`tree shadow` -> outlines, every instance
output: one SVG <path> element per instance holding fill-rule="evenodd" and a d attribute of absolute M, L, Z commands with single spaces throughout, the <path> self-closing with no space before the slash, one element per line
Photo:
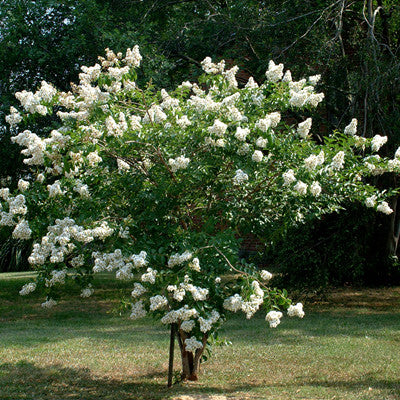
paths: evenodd
<path fill-rule="evenodd" d="M 249 387 L 245 385 L 237 385 L 228 389 L 206 386 L 199 384 L 193 385 L 179 384 L 175 385 L 171 388 L 166 387 L 166 371 L 157 370 L 146 374 L 125 377 L 123 381 L 115 378 L 94 376 L 88 368 L 76 368 L 66 367 L 59 364 L 54 364 L 50 366 L 39 366 L 27 361 L 21 361 L 17 363 L 5 363 L 0 365 L 0 400 L 11 399 L 60 400 L 72 399 L 99 400 L 131 399 L 146 400 L 169 399 L 180 395 L 193 393 L 200 394 L 228 394 Z"/>

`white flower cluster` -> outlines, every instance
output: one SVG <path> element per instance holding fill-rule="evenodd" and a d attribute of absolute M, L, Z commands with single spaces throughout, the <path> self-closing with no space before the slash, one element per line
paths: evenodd
<path fill-rule="evenodd" d="M 135 298 L 138 297 L 139 297 L 146 292 L 147 292 L 147 290 L 144 286 L 137 282 L 134 283 L 134 288 L 132 292 L 131 291 L 131 296 Z"/>
<path fill-rule="evenodd" d="M 358 123 L 357 119 L 353 118 L 350 123 L 350 124 L 345 127 L 344 132 L 346 134 L 352 136 L 356 135 L 357 131 L 357 123 Z"/>
<path fill-rule="evenodd" d="M 199 260 L 197 257 L 195 258 L 189 263 L 189 267 L 193 270 L 199 272 L 200 272 L 201 269 Z"/>
<path fill-rule="evenodd" d="M 270 272 L 266 270 L 262 270 L 260 273 L 261 279 L 265 281 L 267 281 L 271 280 L 273 276 Z"/>
<path fill-rule="evenodd" d="M 10 114 L 5 117 L 6 122 L 12 127 L 19 124 L 22 120 L 23 119 L 21 115 L 15 107 L 10 107 Z"/>
<path fill-rule="evenodd" d="M 36 290 L 36 283 L 32 282 L 29 283 L 24 285 L 19 292 L 20 295 L 23 296 L 27 295 L 32 292 Z"/>
<path fill-rule="evenodd" d="M 264 118 L 260 119 L 256 122 L 255 127 L 263 132 L 267 132 L 269 128 L 275 128 L 279 123 L 281 119 L 281 115 L 280 112 L 272 112 L 264 117 Z"/>
<path fill-rule="evenodd" d="M 210 57 L 206 57 L 201 63 L 202 69 L 208 74 L 216 74 L 221 73 L 224 71 L 225 67 L 225 61 L 223 60 L 217 64 L 213 63 Z"/>
<path fill-rule="evenodd" d="M 94 292 L 94 289 L 93 289 L 91 284 L 89 284 L 88 287 L 82 289 L 80 296 L 83 298 L 87 298 L 91 296 Z"/>
<path fill-rule="evenodd" d="M 47 107 L 41 104 L 41 102 L 49 103 L 57 92 L 55 88 L 51 85 L 44 81 L 42 81 L 41 86 L 35 93 L 27 91 L 18 92 L 14 95 L 20 102 L 23 108 L 28 112 L 32 114 L 38 113 L 45 116 L 48 112 Z"/>
<path fill-rule="evenodd" d="M 283 185 L 286 186 L 287 186 L 296 181 L 297 180 L 292 169 L 291 169 L 286 172 L 282 174 L 283 179 L 284 181 Z"/>
<path fill-rule="evenodd" d="M 48 309 L 49 309 L 55 306 L 57 303 L 54 299 L 50 298 L 48 298 L 45 302 L 41 303 L 41 307 Z"/>
<path fill-rule="evenodd" d="M 323 151 L 322 151 L 317 155 L 313 154 L 306 158 L 304 161 L 305 168 L 310 171 L 314 170 L 316 167 L 323 164 L 325 159 L 325 156 Z"/>
<path fill-rule="evenodd" d="M 176 254 L 171 255 L 168 261 L 168 267 L 171 268 L 177 265 L 179 265 L 183 263 L 192 259 L 192 254 L 190 251 L 186 250 L 184 253 L 180 254 L 176 253 Z"/>
<path fill-rule="evenodd" d="M 150 310 L 153 311 L 163 308 L 168 305 L 168 301 L 166 297 L 165 296 L 157 295 L 156 296 L 150 297 Z"/>
<path fill-rule="evenodd" d="M 180 169 L 186 169 L 190 161 L 190 159 L 183 156 L 180 156 L 175 159 L 170 158 L 169 160 L 169 164 L 171 167 L 172 172 L 175 172 Z"/>
<path fill-rule="evenodd" d="M 248 175 L 240 169 L 237 169 L 235 175 L 233 179 L 233 183 L 236 185 L 240 185 L 247 181 L 248 181 Z"/>
<path fill-rule="evenodd" d="M 339 170 L 343 168 L 344 164 L 345 153 L 343 151 L 339 151 L 333 158 L 331 164 L 330 163 L 331 168 L 335 170 Z"/>
<path fill-rule="evenodd" d="M 144 307 L 143 301 L 141 300 L 132 305 L 131 314 L 130 313 L 130 318 L 134 320 L 137 319 L 144 317 L 147 313 Z"/>
<path fill-rule="evenodd" d="M 219 137 L 222 137 L 225 133 L 227 129 L 228 125 L 222 122 L 218 119 L 216 119 L 213 125 L 207 128 L 209 133 L 214 134 Z"/>
<path fill-rule="evenodd" d="M 283 76 L 283 68 L 284 68 L 283 64 L 279 64 L 277 65 L 271 60 L 270 59 L 268 69 L 265 74 L 269 82 L 278 82 Z"/>
<path fill-rule="evenodd" d="M 70 218 L 65 218 L 62 220 L 58 219 L 55 221 L 55 225 L 48 227 L 48 233 L 41 239 L 41 243 L 35 243 L 31 254 L 28 260 L 32 265 L 43 265 L 49 257 L 50 263 L 59 263 L 64 261 L 65 256 L 72 253 L 76 246 L 72 241 L 73 240 L 83 243 L 88 243 L 92 241 L 96 238 L 103 240 L 112 234 L 113 230 L 104 221 L 101 226 L 93 229 L 85 229 L 81 226 L 76 225 L 75 221 Z"/>
<path fill-rule="evenodd" d="M 386 143 L 387 143 L 388 138 L 385 136 L 375 135 L 372 139 L 371 143 L 371 147 L 372 151 L 377 152 L 378 152 L 381 147 Z"/>
<path fill-rule="evenodd" d="M 386 201 L 382 201 L 377 207 L 377 211 L 381 212 L 387 215 L 388 215 L 394 212 L 393 211 L 390 207 L 388 203 Z"/>
<path fill-rule="evenodd" d="M 287 312 L 289 317 L 290 317 L 297 316 L 295 317 L 303 318 L 305 314 L 303 310 L 303 306 L 302 303 L 298 303 L 295 305 L 290 305 L 288 308 Z"/>
<path fill-rule="evenodd" d="M 245 141 L 247 136 L 250 132 L 250 130 L 249 128 L 245 128 L 237 127 L 235 135 L 235 138 L 239 140 L 240 141 Z"/>
<path fill-rule="evenodd" d="M 147 268 L 147 272 L 143 274 L 142 273 L 141 280 L 143 282 L 149 282 L 150 284 L 154 284 L 158 271 L 151 268 Z"/>
<path fill-rule="evenodd" d="M 268 321 L 271 328 L 276 328 L 280 323 L 280 319 L 281 319 L 283 315 L 282 312 L 278 311 L 270 311 L 266 316 L 266 321 Z"/>
<path fill-rule="evenodd" d="M 162 317 L 161 322 L 164 324 L 168 324 L 175 323 L 181 321 L 186 321 L 192 318 L 197 318 L 199 314 L 197 310 L 193 308 L 189 309 L 189 308 L 186 304 L 185 306 L 177 310 L 172 310 L 167 313 Z"/>
<path fill-rule="evenodd" d="M 206 319 L 202 317 L 199 317 L 198 319 L 200 326 L 200 331 L 204 333 L 205 333 L 211 330 L 212 329 L 212 325 L 216 323 L 219 319 L 220 318 L 220 314 L 217 311 L 213 310 L 211 314 L 210 318 Z"/>
<path fill-rule="evenodd" d="M 297 134 L 298 134 L 300 138 L 305 139 L 307 138 L 311 129 L 312 123 L 312 118 L 309 118 L 307 119 L 301 123 L 298 124 L 297 130 Z"/>
<path fill-rule="evenodd" d="M 67 270 L 65 269 L 61 270 L 55 270 L 51 271 L 51 277 L 50 279 L 48 278 L 45 279 L 45 286 L 47 287 L 51 287 L 58 283 L 60 284 L 64 284 L 65 283 L 65 279 L 67 275 Z"/>
<path fill-rule="evenodd" d="M 16 226 L 12 233 L 12 236 L 14 239 L 27 240 L 31 238 L 32 231 L 29 226 L 29 223 L 25 220 L 21 220 Z M 1 221 L 0 224 L 1 226 Z"/>
<path fill-rule="evenodd" d="M 198 349 L 202 349 L 203 348 L 203 344 L 199 341 L 198 341 L 195 336 L 185 339 L 185 350 L 189 352 L 194 352 Z"/>

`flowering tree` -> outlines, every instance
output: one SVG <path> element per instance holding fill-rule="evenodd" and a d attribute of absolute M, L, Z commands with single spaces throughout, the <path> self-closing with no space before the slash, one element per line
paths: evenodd
<path fill-rule="evenodd" d="M 283 72 L 283 65 L 270 62 L 265 82 L 259 85 L 251 77 L 243 88 L 239 88 L 235 77 L 238 67 L 226 70 L 224 61 L 214 64 L 208 57 L 201 63 L 205 73 L 200 79 L 200 84 L 184 82 L 171 93 L 148 86 L 140 89 L 134 82 L 141 57 L 137 45 L 123 56 L 107 49 L 106 57 L 93 67 L 82 67 L 79 84 L 67 93 L 58 91 L 45 81 L 35 93 L 25 91 L 16 93 L 24 112 L 12 108 L 7 120 L 14 133 L 12 141 L 22 146 L 26 164 L 31 167 L 31 173 L 19 181 L 17 193 L 12 194 L 8 188 L 0 188 L 1 224 L 17 240 L 35 239 L 29 262 L 39 272 L 35 281 L 24 286 L 19 294 L 25 295 L 42 286 L 49 296 L 42 306 L 49 307 L 56 305 L 57 289 L 69 279 L 82 286 L 81 297 L 88 297 L 93 293 L 92 280 L 94 273 L 114 270 L 116 278 L 132 281 L 131 318 L 135 319 L 151 313 L 163 323 L 175 326 L 182 357 L 183 378 L 197 380 L 200 360 L 211 337 L 230 313 L 242 311 L 249 319 L 262 307 L 271 328 L 278 326 L 284 310 L 291 316 L 304 317 L 302 303 L 292 305 L 285 292 L 267 285 L 272 274 L 238 258 L 240 238 L 249 233 L 269 241 L 275 232 L 284 231 L 285 227 L 338 210 L 345 201 L 359 201 L 386 214 L 393 212 L 385 200 L 391 193 L 381 192 L 364 179 L 372 174 L 400 170 L 399 150 L 392 161 L 365 153 L 377 152 L 387 139 L 377 134 L 372 140 L 357 136 L 357 122 L 354 118 L 343 132 L 334 132 L 321 146 L 309 138 L 313 119 L 308 118 L 297 124 L 295 116 L 313 110 L 325 96 L 315 91 L 319 75 L 293 82 L 290 71 Z M 45 115 L 51 122 L 48 131 L 39 136 L 28 130 L 19 131 L 17 125 Z"/>

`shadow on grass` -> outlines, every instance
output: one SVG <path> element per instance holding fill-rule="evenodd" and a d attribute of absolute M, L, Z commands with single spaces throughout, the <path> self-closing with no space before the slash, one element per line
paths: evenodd
<path fill-rule="evenodd" d="M 122 381 L 117 379 L 97 377 L 92 375 L 89 369 L 64 367 L 60 365 L 40 366 L 25 361 L 21 361 L 15 364 L 5 363 L 0 365 L 0 400 L 12 399 L 59 400 L 74 399 L 97 400 L 131 399 L 150 400 L 173 398 L 180 395 L 193 393 L 200 394 L 227 394 L 232 393 L 248 386 L 236 386 L 229 389 L 213 388 L 208 386 L 180 384 L 175 385 L 171 388 L 166 387 L 166 371 L 156 371 L 143 375 L 127 377 Z"/>
<path fill-rule="evenodd" d="M 365 314 L 354 311 L 348 311 L 344 313 L 318 312 L 314 312 L 307 314 L 305 318 L 301 320 L 286 317 L 282 319 L 281 325 L 275 329 L 270 329 L 261 315 L 257 315 L 254 319 L 244 323 L 244 319 L 238 316 L 229 321 L 223 328 L 223 333 L 229 333 L 229 339 L 233 341 L 248 341 L 254 343 L 267 343 L 274 339 L 279 339 L 280 343 L 285 344 L 298 344 L 301 338 L 310 337 L 341 337 L 364 338 L 367 336 L 377 338 L 385 336 L 389 331 L 392 336 L 394 332 L 398 332 L 398 340 L 400 343 L 400 313 L 393 312 L 389 313 L 370 312 Z"/>

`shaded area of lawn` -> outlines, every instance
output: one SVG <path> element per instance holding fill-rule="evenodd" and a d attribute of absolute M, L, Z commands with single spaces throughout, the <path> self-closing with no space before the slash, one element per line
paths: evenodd
<path fill-rule="evenodd" d="M 343 290 L 332 292 L 322 300 L 312 297 L 307 298 L 306 316 L 303 320 L 284 318 L 278 329 L 269 329 L 261 313 L 248 321 L 241 315 L 236 315 L 223 326 L 222 334 L 234 345 L 214 348 L 210 360 L 202 365 L 201 382 L 193 384 L 177 384 L 171 389 L 166 389 L 166 377 L 168 354 L 168 328 L 148 318 L 138 321 L 132 321 L 114 312 L 118 303 L 116 299 L 123 293 L 130 291 L 129 284 L 117 282 L 118 289 L 112 289 L 116 282 L 106 275 L 99 278 L 100 289 L 91 299 L 81 299 L 77 291 L 74 298 L 66 291 L 64 300 L 49 312 L 40 307 L 40 293 L 24 299 L 15 295 L 27 278 L 21 274 L 0 276 L 0 399 L 94 399 L 141 399 L 145 400 L 177 398 L 181 395 L 193 395 L 222 394 L 231 399 L 260 399 L 277 400 L 300 399 L 391 400 L 400 399 L 400 288 L 364 290 Z M 175 367 L 179 368 L 178 354 L 175 353 Z"/>

